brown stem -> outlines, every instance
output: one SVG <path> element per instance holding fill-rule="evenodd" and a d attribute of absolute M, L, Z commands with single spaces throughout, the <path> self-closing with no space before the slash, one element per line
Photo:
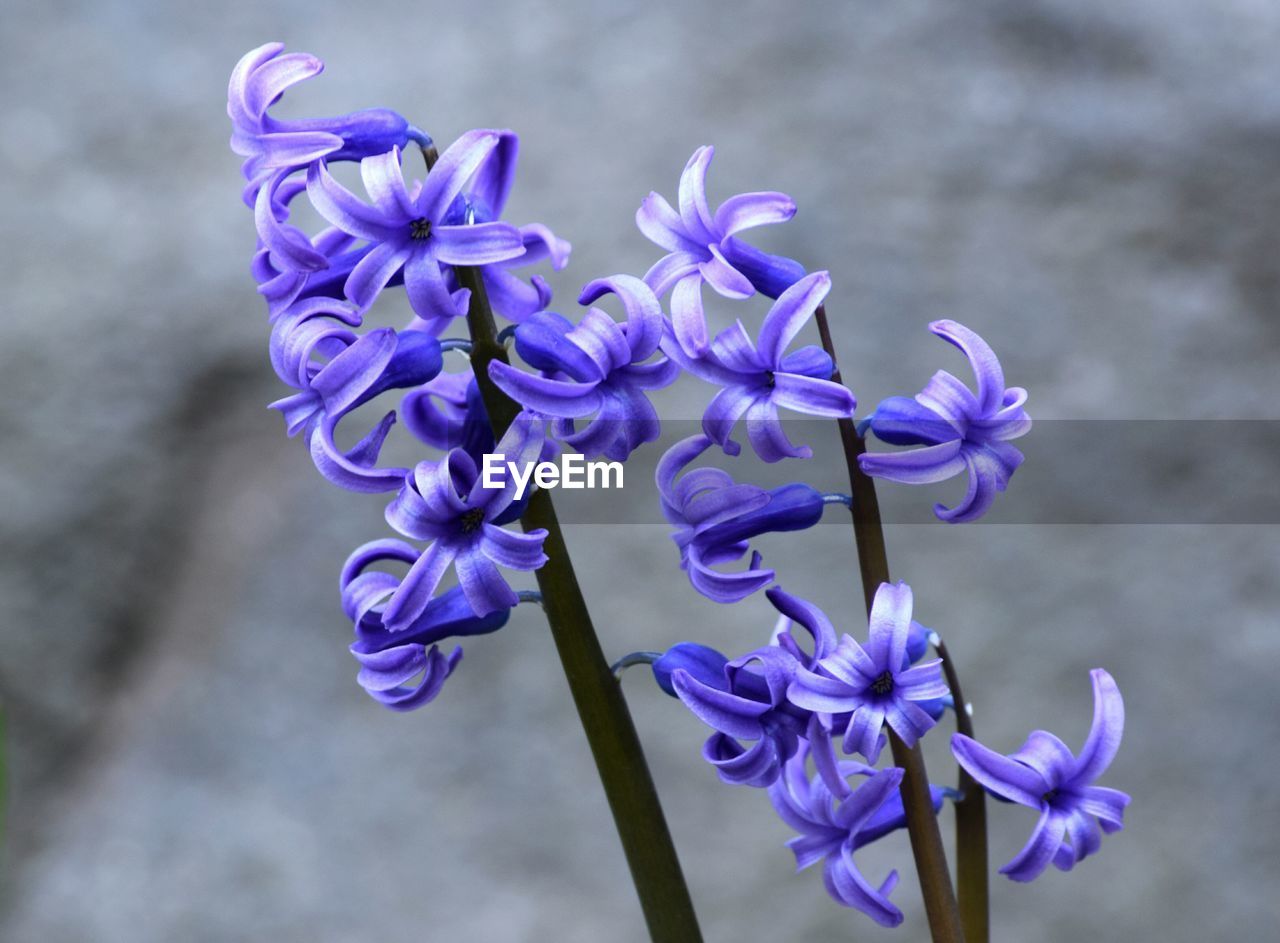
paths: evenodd
<path fill-rule="evenodd" d="M 900 789 L 907 818 L 907 826 L 933 943 L 964 943 L 964 936 L 941 837 L 929 790 L 927 773 L 919 744 L 909 748 L 891 729 L 889 739 L 895 764 L 905 771 Z M 861 578 L 868 614 L 878 587 L 890 579 L 884 535 L 873 479 L 863 473 L 857 459 L 865 451 L 865 442 L 858 434 L 852 419 L 845 418 L 838 420 L 850 481 L 853 523 Z M 815 317 L 824 350 L 838 363 L 824 306 L 819 305 Z M 837 382 L 842 382 L 837 364 L 831 378 Z"/>

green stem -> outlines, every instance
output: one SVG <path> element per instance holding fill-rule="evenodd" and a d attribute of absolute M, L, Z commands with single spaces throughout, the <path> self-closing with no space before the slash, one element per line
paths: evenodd
<path fill-rule="evenodd" d="M 987 840 L 985 789 L 961 766 L 957 786 L 962 797 L 954 803 L 957 868 L 957 894 L 961 920 L 968 943 L 989 943 L 989 874 Z M 944 673 L 953 698 L 957 732 L 974 737 L 973 723 L 954 662 L 944 642 L 935 636 L 935 649 L 942 660 Z"/>
<path fill-rule="evenodd" d="M 547 490 L 535 490 L 521 519 L 525 530 L 545 529 L 548 535 L 543 546 L 549 560 L 536 572 L 548 623 L 618 830 L 653 943 L 701 943 L 701 934 L 678 858 L 629 710 L 602 651 L 572 565 L 551 497 Z M 457 267 L 458 283 L 472 291 L 468 319 L 473 348 L 470 360 L 497 440 L 520 412 L 520 407 L 493 384 L 488 375 L 488 364 L 495 360 L 507 362 L 506 349 L 496 341 L 496 325 L 478 269 Z"/>
<path fill-rule="evenodd" d="M 900 789 L 906 814 L 908 831 L 933 943 L 964 943 L 964 936 L 937 820 L 933 808 L 923 756 L 919 743 L 910 748 L 890 729 L 889 739 L 895 764 L 905 771 Z M 847 464 L 853 501 L 851 509 L 861 578 L 866 606 L 869 614 L 877 588 L 890 579 L 884 533 L 873 479 L 862 472 L 857 460 L 865 451 L 865 442 L 858 434 L 852 419 L 837 420 Z M 824 306 L 819 305 L 815 316 L 824 350 L 838 363 Z M 836 365 L 831 379 L 842 382 Z"/>

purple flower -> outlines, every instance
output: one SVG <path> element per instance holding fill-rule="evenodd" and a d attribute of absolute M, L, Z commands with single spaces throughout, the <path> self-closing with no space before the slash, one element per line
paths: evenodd
<path fill-rule="evenodd" d="M 926 446 L 912 451 L 884 454 L 864 454 L 858 459 L 865 474 L 907 484 L 935 483 L 967 471 L 969 484 L 963 501 L 951 510 L 938 503 L 933 510 L 940 520 L 955 523 L 975 520 L 989 508 L 997 491 L 1003 491 L 1025 456 L 1008 441 L 1026 434 L 1032 424 L 1023 407 L 1028 395 L 1023 388 L 1005 388 L 1003 371 L 993 351 L 979 335 L 952 320 L 933 321 L 930 330 L 966 353 L 978 383 L 976 395 L 948 371 L 938 371 L 916 398 L 894 397 L 881 402 L 869 422 L 877 437 L 892 444 Z"/>
<path fill-rule="evenodd" d="M 348 304 L 331 299 L 308 299 L 297 302 L 274 323 L 270 351 L 273 365 L 281 379 L 299 391 L 270 405 L 284 415 L 289 436 L 305 434 L 316 467 L 332 482 L 350 490 L 365 492 L 389 491 L 399 487 L 408 469 L 375 467 L 381 447 L 396 418 L 394 411 L 388 412 L 374 429 L 352 449 L 342 450 L 334 443 L 335 428 L 348 413 L 388 390 L 418 386 L 434 378 L 441 368 L 441 349 L 438 340 L 418 331 L 396 332 L 388 328 L 373 330 L 361 337 L 350 329 L 360 324 L 360 315 Z"/>
<path fill-rule="evenodd" d="M 999 871 L 1018 881 L 1029 881 L 1041 874 L 1051 861 L 1064 872 L 1100 848 L 1102 831 L 1110 834 L 1123 829 L 1123 813 L 1131 799 L 1125 792 L 1092 784 L 1106 771 L 1118 750 L 1124 726 L 1124 703 L 1113 677 L 1102 668 L 1091 671 L 1094 696 L 1094 714 L 1091 729 L 1080 755 L 1076 758 L 1059 738 L 1043 730 L 1033 731 L 1019 751 L 1006 757 L 963 735 L 954 734 L 951 749 L 958 763 L 993 794 L 1039 811 L 1041 815 L 1030 839 L 1020 853 Z"/>
<path fill-rule="evenodd" d="M 834 649 L 816 662 L 813 670 L 798 668 L 787 695 L 796 706 L 821 713 L 825 720 L 846 716 L 843 746 L 845 753 L 859 752 L 874 764 L 882 747 L 881 728 L 886 723 L 911 747 L 936 721 L 917 703 L 938 698 L 948 693 L 938 659 L 909 668 L 907 645 L 911 630 L 913 593 L 908 585 L 883 583 L 876 592 L 869 618 L 869 641 L 864 648 L 846 633 Z"/>
<path fill-rule="evenodd" d="M 515 348 L 525 362 L 543 372 L 537 376 L 496 360 L 490 363 L 489 373 L 495 384 L 514 400 L 544 416 L 554 418 L 553 432 L 560 441 L 590 457 L 601 455 L 623 462 L 638 445 L 657 439 L 660 433 L 659 418 L 643 391 L 665 387 L 679 375 L 679 367 L 665 357 L 646 363 L 659 348 L 664 321 L 658 300 L 643 282 L 630 276 L 620 275 L 594 281 L 584 288 L 580 301 L 586 305 L 607 293 L 617 293 L 625 308 L 628 320 L 621 326 L 600 309 L 591 307 L 576 326 L 558 314 L 547 312 L 534 315 L 515 329 Z M 574 420 L 591 418 L 582 429 L 576 429 Z"/>
<path fill-rule="evenodd" d="M 460 447 L 478 463 L 484 454 L 493 451 L 495 440 L 474 374 L 469 367 L 465 371 L 456 373 L 441 373 L 432 380 L 407 393 L 401 402 L 400 415 L 410 432 L 426 444 L 444 451 Z"/>
<path fill-rule="evenodd" d="M 724 603 L 736 602 L 773 582 L 775 571 L 761 567 L 761 554 L 753 551 L 748 570 L 730 573 L 716 567 L 739 560 L 749 551 L 749 540 L 766 533 L 801 530 L 817 524 L 824 507 L 823 495 L 807 485 L 797 482 L 768 491 L 749 484 L 736 484 L 728 473 L 719 468 L 700 468 L 677 476 L 713 443 L 705 436 L 698 435 L 675 444 L 658 463 L 656 478 L 664 517 L 677 528 L 672 537 L 681 551 L 681 568 L 687 572 L 694 589 L 713 601 Z"/>
<path fill-rule="evenodd" d="M 768 463 L 788 457 L 809 458 L 812 453 L 807 446 L 794 446 L 785 435 L 778 417 L 779 406 L 820 418 L 842 418 L 851 416 L 857 404 L 851 391 L 832 380 L 833 361 L 819 346 L 805 346 L 787 355 L 786 349 L 830 291 L 831 281 L 827 272 L 816 272 L 799 280 L 779 296 L 763 321 L 758 342 L 753 344 L 741 322 L 717 335 L 705 357 L 689 357 L 667 327 L 662 350 L 688 372 L 722 388 L 707 407 L 702 423 L 704 432 L 730 455 L 739 455 L 740 445 L 729 438 L 739 418 L 746 417 L 748 438 L 759 457 Z"/>
<path fill-rule="evenodd" d="M 787 687 L 798 666 L 794 658 L 781 648 L 768 646 L 726 663 L 720 683 L 707 683 L 682 667 L 673 671 L 670 679 L 677 696 L 701 720 L 715 731 L 703 746 L 703 757 L 716 767 L 721 780 L 730 784 L 763 787 L 770 785 L 779 775 L 783 764 L 795 754 L 810 723 L 810 714 L 798 708 L 786 698 Z M 742 746 L 742 740 L 755 742 L 749 747 Z"/>
<path fill-rule="evenodd" d="M 671 647 L 652 662 L 651 668 L 656 682 L 662 690 L 673 697 L 677 695 L 671 679 L 675 671 L 684 670 L 696 681 L 718 688 L 724 685 L 724 669 L 729 659 L 717 650 L 698 643 L 682 642 Z"/>
<path fill-rule="evenodd" d="M 233 126 L 231 149 L 246 158 L 241 171 L 250 185 L 246 190 L 246 204 L 253 206 L 258 186 L 270 171 L 296 170 L 322 157 L 332 160 L 357 160 L 414 141 L 429 145 L 431 138 L 388 109 L 369 109 L 333 118 L 277 119 L 267 112 L 290 87 L 317 75 L 325 68 L 322 60 L 305 53 L 283 53 L 284 45 L 273 41 L 250 51 L 238 61 L 229 81 L 227 111 Z"/>
<path fill-rule="evenodd" d="M 421 553 L 399 540 L 377 540 L 359 547 L 343 566 L 340 583 L 344 611 L 354 623 L 356 639 L 349 648 L 361 667 L 357 680 L 371 697 L 393 711 L 411 711 L 433 700 L 461 659 L 463 652 L 458 646 L 446 657 L 436 644 L 450 637 L 479 635 L 496 631 L 507 623 L 511 609 L 500 609 L 484 616 L 476 616 L 459 586 L 431 600 L 418 619 L 400 633 L 389 632 L 381 620 L 386 601 L 400 585 L 400 579 L 388 573 L 369 569 L 372 564 L 388 560 L 412 565 Z"/>
<path fill-rule="evenodd" d="M 344 292 L 361 310 L 366 310 L 393 276 L 403 272 L 404 284 L 413 310 L 423 319 L 449 319 L 466 312 L 469 293 L 464 289 L 451 293 L 442 265 L 480 266 L 512 259 L 525 253 L 521 231 L 503 222 L 467 222 L 462 189 L 510 132 L 477 130 L 466 133 L 444 152 L 422 183 L 411 192 L 406 188 L 400 165 L 399 149 L 361 160 L 361 175 L 373 204 L 365 204 L 333 179 L 322 160 L 312 164 L 308 171 L 307 191 L 318 213 L 345 233 L 367 240 L 373 247 L 353 268 L 345 281 Z"/>
<path fill-rule="evenodd" d="M 758 291 L 774 299 L 804 275 L 803 267 L 793 260 L 764 253 L 737 240 L 736 234 L 755 227 L 790 220 L 797 208 L 787 195 L 770 191 L 733 195 L 711 215 L 706 194 L 706 173 L 715 151 L 707 145 L 694 152 L 681 176 L 678 198 L 679 213 L 658 193 L 652 191 L 637 211 L 636 222 L 644 236 L 668 251 L 645 275 L 645 280 L 659 297 L 674 287 L 671 302 L 676 339 L 690 356 L 698 356 L 706 352 L 708 340 L 700 289 L 704 281 L 726 298 L 745 299 Z"/>
<path fill-rule="evenodd" d="M 512 475 L 501 489 L 485 489 L 475 461 L 463 450 L 455 447 L 438 462 L 422 462 L 405 480 L 402 490 L 386 509 L 387 522 L 402 535 L 430 542 L 388 602 L 382 616 L 388 630 L 401 633 L 422 616 L 446 571 L 454 565 L 462 589 L 475 614 L 482 615 L 515 605 L 519 598 L 499 572 L 498 566 L 525 571 L 537 570 L 547 559 L 541 548 L 547 532 L 540 529 L 521 534 L 500 527 L 516 496 Z M 539 460 L 543 442 L 542 420 L 520 415 L 494 450 L 507 461 L 523 464 Z"/>
<path fill-rule="evenodd" d="M 859 872 L 852 856 L 857 849 L 906 823 L 899 790 L 904 771 L 896 767 L 877 771 L 861 764 L 841 762 L 841 774 L 867 776 L 866 781 L 842 798 L 833 795 L 822 776 L 806 777 L 803 751 L 786 764 L 784 772 L 769 788 L 770 798 L 778 815 L 800 835 L 788 842 L 800 871 L 822 860 L 824 883 L 830 896 L 841 904 L 860 910 L 881 925 L 892 927 L 901 924 L 904 914 L 888 899 L 899 878 L 896 869 L 876 889 Z M 935 802 L 940 804 L 941 790 L 935 791 Z"/>

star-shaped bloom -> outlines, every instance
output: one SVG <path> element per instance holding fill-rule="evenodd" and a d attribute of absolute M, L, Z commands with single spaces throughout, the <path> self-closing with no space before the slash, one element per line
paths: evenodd
<path fill-rule="evenodd" d="M 246 158 L 241 171 L 249 184 L 245 192 L 245 202 L 253 207 L 259 186 L 270 172 L 279 170 L 294 171 L 322 157 L 332 160 L 358 160 L 413 141 L 429 145 L 431 138 L 407 122 L 402 116 L 388 109 L 368 109 L 336 117 L 282 119 L 269 115 L 269 110 L 289 88 L 322 72 L 325 64 L 316 57 L 305 53 L 283 53 L 284 44 L 273 41 L 248 52 L 237 64 L 229 81 L 227 111 L 232 123 L 231 150 Z"/>
<path fill-rule="evenodd" d="M 832 359 L 819 346 L 805 346 L 789 354 L 785 351 L 830 291 L 831 281 L 827 272 L 817 272 L 800 279 L 778 297 L 762 323 L 758 342 L 752 342 L 741 321 L 717 335 L 705 356 L 689 357 L 667 326 L 662 350 L 688 372 L 722 388 L 707 406 L 702 423 L 704 433 L 731 455 L 740 454 L 741 446 L 730 438 L 735 424 L 745 416 L 748 438 L 759 458 L 774 463 L 788 457 L 809 458 L 813 452 L 806 446 L 794 446 L 788 439 L 777 416 L 779 407 L 821 418 L 846 418 L 852 415 L 857 403 L 850 390 L 830 379 L 834 370 Z"/>
<path fill-rule="evenodd" d="M 715 731 L 703 746 L 703 757 L 715 767 L 725 783 L 763 787 L 770 785 L 779 775 L 783 764 L 795 754 L 812 718 L 810 713 L 800 709 L 787 699 L 787 687 L 799 665 L 789 653 L 775 646 L 767 646 L 725 664 L 722 678 L 716 684 L 701 680 L 685 668 L 672 671 L 670 682 L 680 700 L 701 720 Z M 743 740 L 754 741 L 749 747 L 742 744 Z"/>
<path fill-rule="evenodd" d="M 937 483 L 967 471 L 969 486 L 962 502 L 950 509 L 935 504 L 934 513 L 943 521 L 955 523 L 977 520 L 990 506 L 997 491 L 1004 491 L 1012 474 L 1024 460 L 1023 454 L 1009 442 L 1029 432 L 1031 420 L 1023 408 L 1028 392 L 1016 386 L 1006 389 L 1002 367 L 989 345 L 974 332 L 954 321 L 942 320 L 931 323 L 930 330 L 964 352 L 970 362 L 977 382 L 976 394 L 948 371 L 938 371 L 916 398 L 892 397 L 879 404 L 870 420 L 870 429 L 882 440 L 892 444 L 925 446 L 911 451 L 861 455 L 858 460 L 865 474 L 907 484 Z"/>
<path fill-rule="evenodd" d="M 803 267 L 793 260 L 765 253 L 742 242 L 736 235 L 748 229 L 789 220 L 797 210 L 792 199 L 784 194 L 775 192 L 742 193 L 729 198 L 712 215 L 706 195 L 706 174 L 715 150 L 706 145 L 694 152 L 681 176 L 678 197 L 679 213 L 658 193 L 652 191 L 636 213 L 637 225 L 646 237 L 669 252 L 646 273 L 645 280 L 660 297 L 672 289 L 671 306 L 676 338 L 689 356 L 699 356 L 707 350 L 708 340 L 701 293 L 704 281 L 725 298 L 743 299 L 758 291 L 774 299 L 804 275 Z"/>
<path fill-rule="evenodd" d="M 679 367 L 665 357 L 649 362 L 660 346 L 664 321 L 656 296 L 641 280 L 622 274 L 592 282 L 584 288 L 580 301 L 587 305 L 609 292 L 619 295 L 628 318 L 621 326 L 602 310 L 591 307 L 576 326 L 558 314 L 546 311 L 532 316 L 515 329 L 515 348 L 525 362 L 542 372 L 537 376 L 495 359 L 489 366 L 489 375 L 502 391 L 525 407 L 554 420 L 551 428 L 558 440 L 590 457 L 602 455 L 622 462 L 641 444 L 658 439 L 660 432 L 659 417 L 643 391 L 669 386 L 679 374 Z M 579 430 L 574 423 L 582 418 L 591 420 Z"/>
<path fill-rule="evenodd" d="M 394 276 L 402 273 L 410 304 L 417 315 L 426 320 L 452 318 L 467 311 L 469 293 L 465 288 L 451 293 L 444 266 L 481 266 L 512 259 L 525 253 L 521 231 L 503 222 L 468 222 L 462 197 L 463 188 L 510 132 L 479 130 L 466 133 L 444 152 L 421 184 L 410 191 L 404 183 L 398 149 L 361 160 L 362 181 L 374 204 L 366 204 L 330 176 L 323 160 L 313 163 L 308 170 L 308 194 L 317 211 L 334 226 L 374 246 L 353 268 L 344 284 L 345 295 L 364 311 Z"/>
<path fill-rule="evenodd" d="M 361 667 L 357 681 L 372 698 L 393 711 L 410 711 L 434 700 L 463 656 L 462 647 L 457 647 L 446 657 L 437 644 L 451 637 L 471 636 L 495 632 L 507 623 L 511 609 L 499 609 L 482 617 L 475 614 L 459 586 L 431 600 L 418 619 L 401 632 L 389 632 L 381 620 L 386 601 L 400 585 L 399 577 L 369 567 L 386 560 L 411 565 L 421 556 L 419 551 L 399 540 L 377 540 L 359 547 L 345 562 L 340 581 L 343 609 L 354 624 L 356 638 L 349 648 Z"/>
<path fill-rule="evenodd" d="M 354 447 L 344 451 L 335 444 L 335 428 L 352 411 L 388 390 L 416 387 L 431 380 L 440 371 L 442 359 L 439 341 L 423 332 L 377 329 L 360 336 L 351 329 L 361 324 L 360 314 L 348 304 L 333 299 L 317 298 L 298 301 L 274 323 L 270 347 L 271 359 L 279 377 L 299 392 L 270 405 L 284 415 L 289 436 L 304 434 L 317 468 L 332 482 L 349 490 L 365 492 L 390 491 L 400 487 L 408 468 L 379 468 L 376 464 L 383 443 L 397 416 L 389 411 L 372 431 Z"/>
<path fill-rule="evenodd" d="M 462 448 L 453 449 L 437 462 L 422 462 L 405 479 L 403 488 L 387 508 L 386 519 L 397 532 L 414 539 L 431 541 L 390 598 L 382 615 L 388 631 L 401 633 L 421 617 L 448 568 L 455 567 L 461 588 L 474 612 L 480 616 L 515 605 L 519 598 L 500 573 L 498 567 L 524 571 L 538 570 L 547 559 L 541 548 L 548 531 L 540 529 L 521 534 L 504 528 L 516 496 L 514 476 L 507 475 L 503 488 L 486 489 L 475 462 Z M 512 462 L 522 467 L 539 459 L 543 443 L 543 421 L 521 413 L 495 448 L 499 461 Z"/>
<path fill-rule="evenodd" d="M 788 691 L 788 698 L 797 706 L 817 712 L 832 720 L 845 718 L 843 748 L 846 753 L 858 752 L 874 764 L 882 747 L 881 728 L 886 723 L 910 747 L 936 722 L 918 703 L 939 698 L 948 692 L 938 659 L 910 667 L 907 644 L 911 633 L 913 597 L 909 585 L 882 583 L 876 592 L 869 618 L 869 639 L 865 648 L 848 635 L 843 635 L 835 649 L 817 661 L 813 670 L 798 669 Z"/>
<path fill-rule="evenodd" d="M 663 514 L 676 529 L 672 536 L 681 553 L 681 568 L 687 572 L 694 588 L 711 600 L 722 603 L 737 602 L 773 582 L 775 571 L 761 566 L 761 554 L 753 551 L 747 571 L 727 572 L 717 567 L 739 560 L 750 550 L 750 540 L 767 533 L 803 530 L 817 523 L 824 509 L 823 495 L 804 483 L 792 483 L 769 491 L 750 484 L 737 484 L 726 471 L 716 468 L 699 468 L 681 475 L 681 471 L 713 444 L 707 436 L 697 435 L 674 444 L 658 463 L 656 478 Z"/>
<path fill-rule="evenodd" d="M 807 777 L 802 751 L 785 764 L 784 772 L 769 788 L 769 796 L 778 815 L 800 834 L 788 842 L 800 871 L 822 860 L 824 883 L 830 896 L 840 904 L 860 910 L 881 925 L 892 927 L 903 922 L 903 913 L 888 899 L 899 878 L 896 869 L 877 887 L 870 884 L 857 868 L 852 854 L 858 849 L 906 823 L 899 789 L 904 772 L 897 766 L 878 771 L 862 764 L 841 762 L 841 774 L 867 776 L 864 782 L 841 798 L 833 794 L 821 776 Z M 940 804 L 941 790 L 935 791 L 935 802 Z"/>
<path fill-rule="evenodd" d="M 1042 873 L 1051 861 L 1064 872 L 1100 848 L 1102 831 L 1109 834 L 1122 830 L 1124 811 L 1131 797 L 1120 790 L 1092 785 L 1108 768 L 1118 750 L 1124 727 L 1124 702 L 1113 677 L 1102 668 L 1091 671 L 1094 699 L 1094 714 L 1091 729 L 1078 758 L 1058 737 L 1044 730 L 1033 731 L 1019 751 L 1006 757 L 963 735 L 954 734 L 951 749 L 958 763 L 993 794 L 1039 811 L 1040 817 L 1026 847 L 999 871 L 1017 881 L 1030 881 Z"/>

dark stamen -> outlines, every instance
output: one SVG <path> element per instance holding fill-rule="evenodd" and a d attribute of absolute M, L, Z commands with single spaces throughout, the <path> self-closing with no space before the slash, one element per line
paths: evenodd
<path fill-rule="evenodd" d="M 424 240 L 430 237 L 432 225 L 431 221 L 425 218 L 418 218 L 410 221 L 410 235 L 412 239 L 419 240 Z"/>
<path fill-rule="evenodd" d="M 461 517 L 460 524 L 462 533 L 466 534 L 476 532 L 485 522 L 484 510 L 481 508 L 474 508 L 464 513 Z"/>
<path fill-rule="evenodd" d="M 892 673 L 886 670 L 874 680 L 871 686 L 872 691 L 879 695 L 885 695 L 891 693 L 894 687 L 894 679 Z"/>
<path fill-rule="evenodd" d="M 1043 802 L 1048 805 L 1052 805 L 1058 794 L 1058 789 L 1050 789 L 1049 791 L 1043 794 L 1042 799 Z"/>

